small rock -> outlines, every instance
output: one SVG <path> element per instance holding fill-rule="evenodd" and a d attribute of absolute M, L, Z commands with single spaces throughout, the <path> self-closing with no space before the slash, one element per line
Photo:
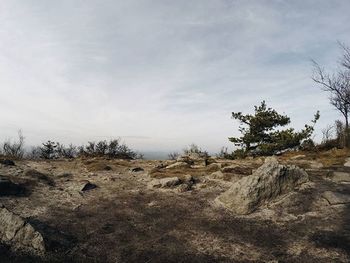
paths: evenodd
<path fill-rule="evenodd" d="M 155 179 L 156 180 L 151 180 L 153 181 L 149 182 L 148 186 L 151 188 L 160 188 L 162 186 L 159 180 Z"/>
<path fill-rule="evenodd" d="M 192 185 L 190 184 L 181 184 L 181 186 L 180 184 L 178 188 L 177 188 L 179 192 L 186 192 L 191 190 L 192 189 Z"/>
<path fill-rule="evenodd" d="M 166 169 L 170 169 L 183 168 L 189 168 L 190 166 L 188 163 L 184 162 L 177 162 L 173 164 L 167 166 Z"/>
<path fill-rule="evenodd" d="M 150 182 L 149 182 L 148 186 L 151 188 L 171 188 L 176 187 L 176 186 L 181 184 L 181 180 L 177 177 L 171 177 L 169 178 L 155 179 Z"/>
<path fill-rule="evenodd" d="M 350 158 L 347 158 L 345 161 L 344 166 L 346 167 L 350 167 Z"/>
<path fill-rule="evenodd" d="M 136 168 L 132 168 L 131 171 L 132 172 L 140 172 L 144 171 L 144 169 L 140 167 L 134 167 Z"/>
<path fill-rule="evenodd" d="M 350 195 L 347 195 L 335 192 L 327 191 L 323 193 L 323 197 L 328 201 L 330 205 L 346 204 L 350 203 Z"/>
<path fill-rule="evenodd" d="M 87 191 L 97 188 L 97 185 L 94 184 L 89 182 L 90 181 L 83 181 L 83 183 L 82 181 L 83 185 L 80 191 Z"/>
<path fill-rule="evenodd" d="M 180 184 L 181 182 L 179 178 L 177 177 L 171 177 L 169 178 L 163 178 L 159 180 L 160 183 L 162 187 L 171 188 L 176 186 Z"/>
<path fill-rule="evenodd" d="M 220 179 L 220 180 L 224 179 L 224 175 L 223 172 L 219 171 L 218 171 L 216 172 L 215 172 L 209 175 L 210 178 L 215 179 Z"/>
<path fill-rule="evenodd" d="M 339 183 L 346 182 L 350 182 L 350 174 L 345 172 L 333 172 L 333 177 L 332 175 L 329 179 L 335 182 Z"/>
<path fill-rule="evenodd" d="M 193 184 L 194 183 L 194 179 L 192 175 L 187 174 L 187 175 L 184 176 L 182 180 L 183 182 L 189 184 Z"/>

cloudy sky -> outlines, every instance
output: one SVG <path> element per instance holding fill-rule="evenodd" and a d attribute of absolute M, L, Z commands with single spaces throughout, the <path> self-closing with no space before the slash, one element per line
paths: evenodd
<path fill-rule="evenodd" d="M 36 0 L 0 0 L 0 141 L 15 136 L 18 129 L 22 129 L 26 138 L 27 145 L 37 144 L 48 139 L 79 144 L 87 141 L 120 137 L 132 147 L 142 151 L 168 151 L 180 149 L 193 142 L 210 151 L 218 151 L 222 145 L 230 145 L 226 137 L 237 135 L 237 124 L 230 117 L 232 111 L 250 112 L 253 106 L 263 100 L 276 109 L 291 116 L 293 126 L 300 128 L 311 120 L 317 109 L 321 110 L 321 118 L 315 133 L 320 135 L 320 129 L 340 117 L 328 103 L 327 94 L 320 92 L 310 78 L 312 71 L 310 59 L 314 58 L 331 70 L 341 55 L 336 40 L 350 44 L 350 0 L 331 0 L 268 0 L 126 0 L 64 0 L 58 1 Z"/>

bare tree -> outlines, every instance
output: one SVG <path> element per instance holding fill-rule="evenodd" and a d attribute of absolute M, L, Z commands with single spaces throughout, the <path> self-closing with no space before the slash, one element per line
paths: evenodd
<path fill-rule="evenodd" d="M 343 43 L 339 42 L 338 43 L 343 50 L 344 53 L 342 57 L 340 63 L 341 61 L 341 65 L 348 69 L 350 69 L 350 47 L 347 46 Z"/>
<path fill-rule="evenodd" d="M 328 125 L 323 129 L 322 130 L 322 143 L 325 143 L 332 139 L 333 135 L 334 126 L 330 125 Z"/>
<path fill-rule="evenodd" d="M 315 83 L 320 84 L 322 90 L 326 91 L 330 94 L 329 98 L 330 104 L 334 106 L 343 116 L 345 121 L 345 146 L 349 147 L 349 125 L 350 103 L 350 49 L 342 45 L 341 46 L 344 51 L 340 65 L 344 68 L 341 68 L 336 72 L 332 74 L 326 73 L 322 67 L 315 61 L 313 61 L 314 67 L 314 74 L 312 78 Z"/>
<path fill-rule="evenodd" d="M 11 140 L 8 140 L 4 142 L 3 147 L 3 154 L 6 156 L 13 158 L 19 159 L 23 158 L 24 152 L 24 137 L 21 130 L 19 130 L 18 133 L 18 141 L 11 142 Z"/>
<path fill-rule="evenodd" d="M 172 152 L 168 154 L 168 158 L 171 160 L 176 160 L 179 156 L 180 154 L 177 152 Z"/>

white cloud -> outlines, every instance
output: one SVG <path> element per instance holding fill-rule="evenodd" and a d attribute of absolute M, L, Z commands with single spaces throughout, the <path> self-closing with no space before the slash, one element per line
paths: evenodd
<path fill-rule="evenodd" d="M 311 71 L 309 59 L 313 57 L 332 68 L 338 57 L 337 39 L 350 44 L 348 16 L 350 5 L 347 1 L 216 1 L 26 1 L 4 0 L 0 4 L 0 138 L 6 138 L 15 134 L 17 129 L 22 128 L 30 145 L 48 139 L 78 143 L 95 139 L 123 136 L 128 143 L 140 150 L 164 150 L 181 149 L 184 145 L 194 142 L 212 151 L 218 150 L 222 145 L 230 145 L 226 138 L 236 133 L 237 125 L 230 118 L 231 111 L 251 111 L 253 105 L 265 99 L 268 103 L 291 116 L 294 125 L 301 127 L 310 120 L 317 109 L 321 110 L 320 128 L 340 116 L 328 105 L 327 94 L 318 91 L 310 79 Z"/>

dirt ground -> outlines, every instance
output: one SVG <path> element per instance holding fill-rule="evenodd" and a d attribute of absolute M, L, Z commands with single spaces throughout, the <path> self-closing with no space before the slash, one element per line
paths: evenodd
<path fill-rule="evenodd" d="M 323 194 L 328 191 L 350 196 L 350 183 L 332 181 L 332 174 L 337 171 L 350 174 L 350 168 L 339 165 L 308 169 L 310 181 L 297 191 L 284 196 L 249 215 L 243 216 L 234 215 L 214 201 L 218 195 L 228 189 L 235 179 L 235 175 L 224 180 L 210 178 L 206 168 L 185 168 L 170 171 L 162 170 L 161 177 L 190 174 L 196 179 L 192 190 L 181 192 L 176 188 L 149 188 L 149 182 L 154 179 L 148 173 L 161 161 L 130 161 L 95 159 L 90 160 L 76 159 L 78 160 L 34 161 L 18 161 L 15 166 L 0 166 L 0 175 L 24 186 L 28 190 L 20 196 L 0 196 L 0 204 L 17 214 L 26 218 L 44 236 L 47 253 L 41 257 L 14 250 L 4 244 L 0 246 L 0 262 L 201 262 L 334 262 L 350 262 L 350 203 L 330 204 Z M 230 162 L 256 168 L 261 164 L 257 160 L 231 161 Z M 87 191 L 80 191 L 87 180 L 98 187 Z M 305 165 L 300 159 L 291 160 L 286 158 L 281 161 Z M 131 172 L 134 167 L 141 167 L 145 171 Z"/>

